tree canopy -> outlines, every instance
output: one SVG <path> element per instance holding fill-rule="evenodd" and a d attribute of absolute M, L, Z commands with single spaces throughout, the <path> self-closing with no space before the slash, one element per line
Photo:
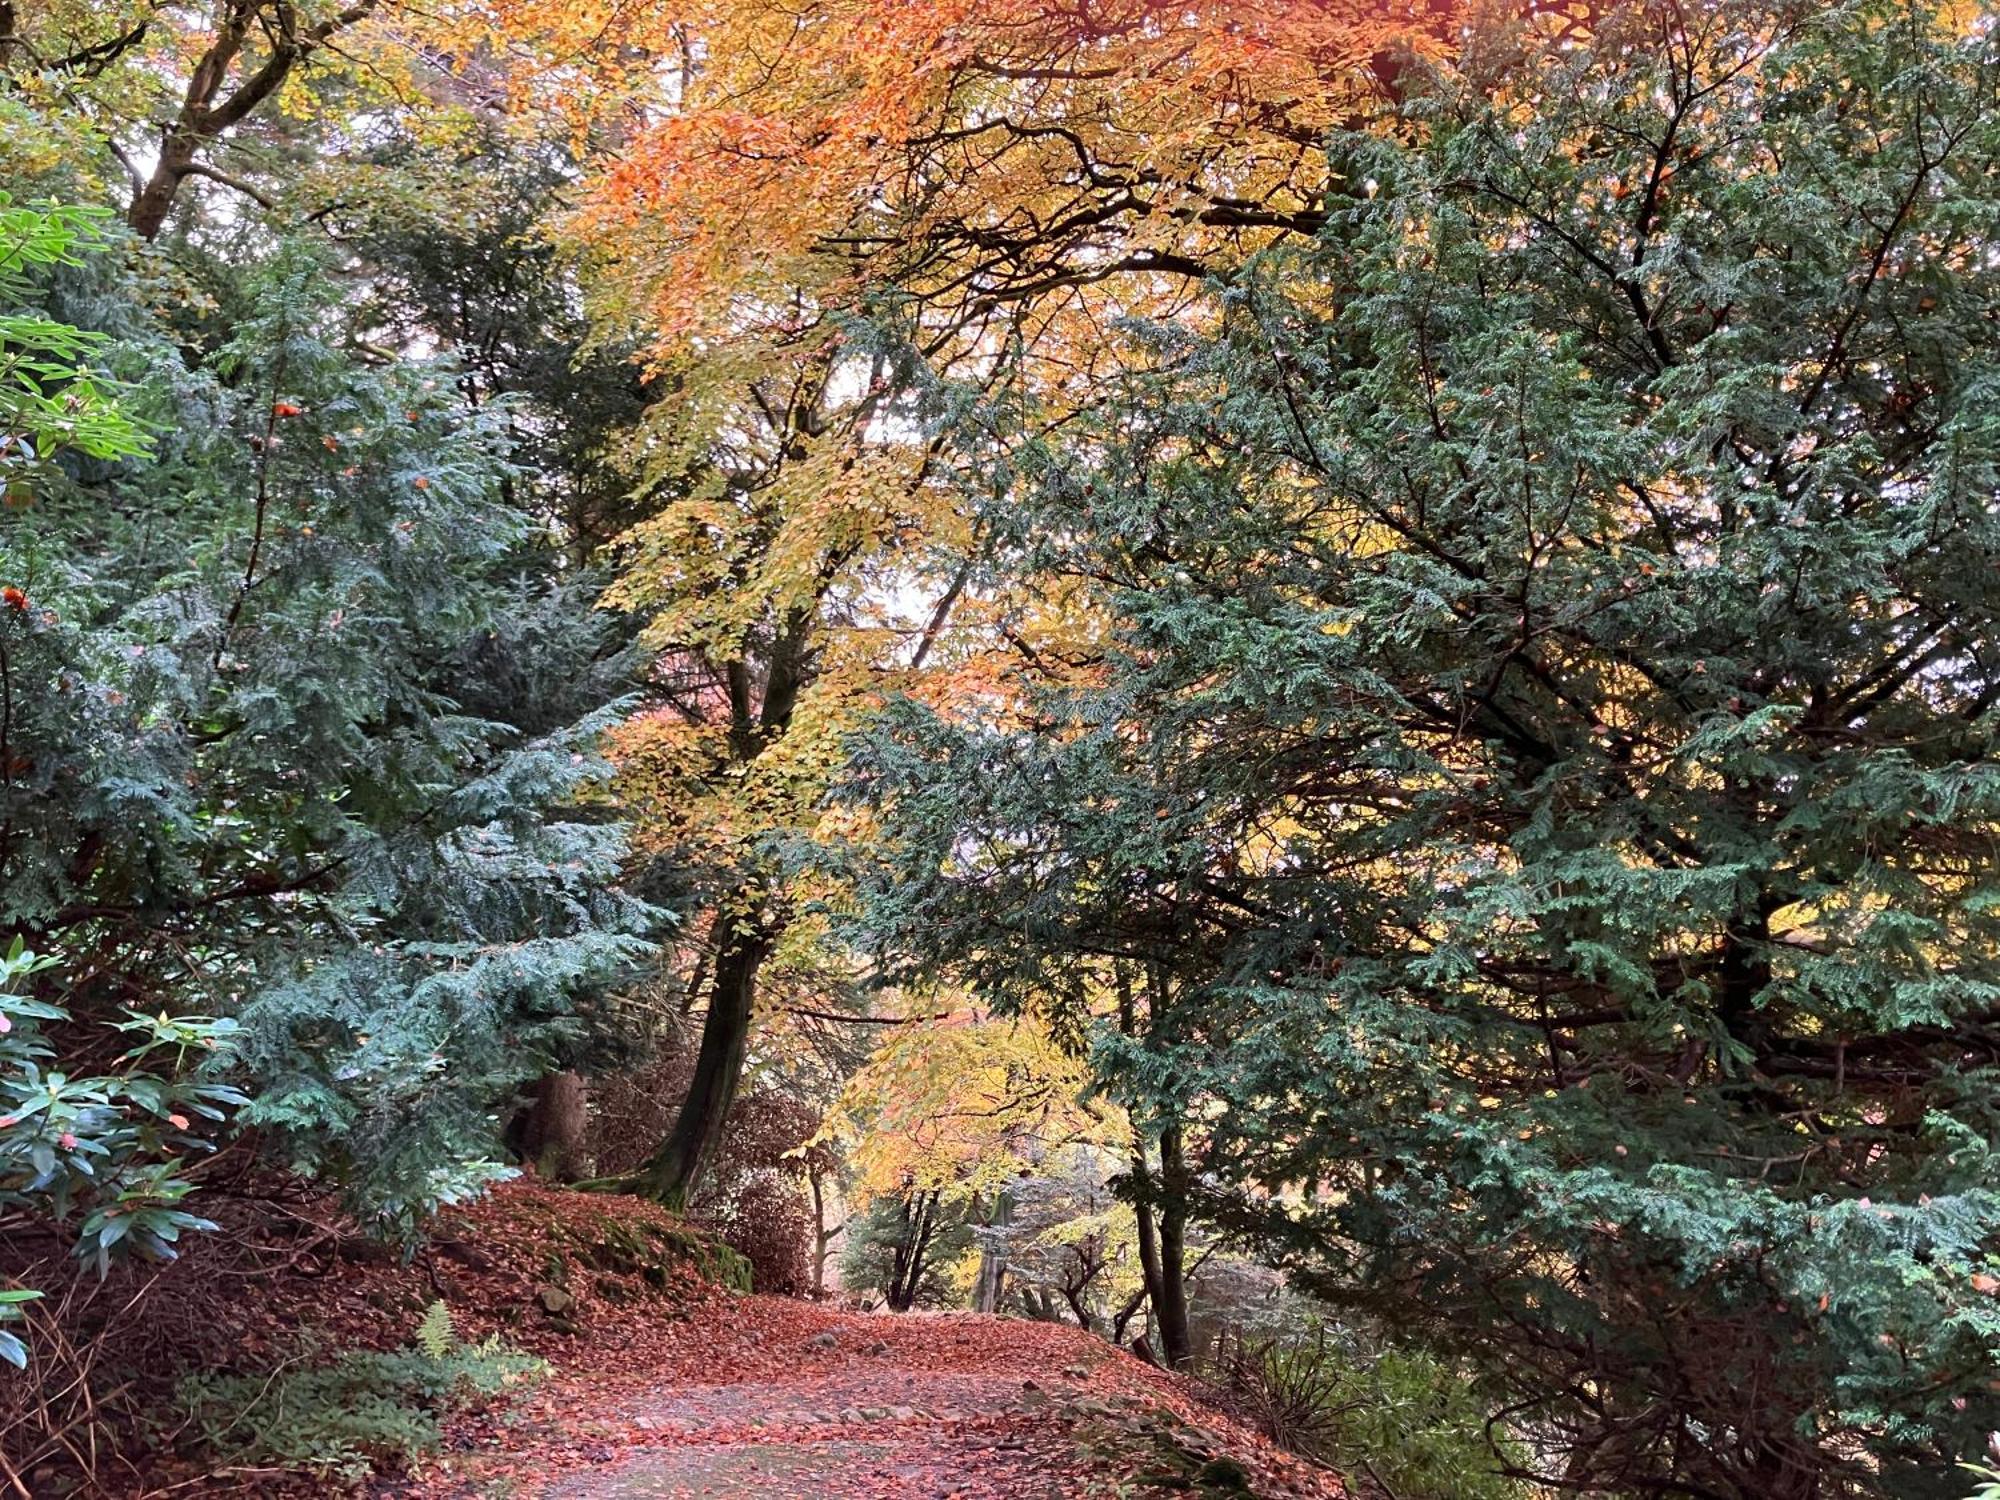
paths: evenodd
<path fill-rule="evenodd" d="M 0 1411 L 0 1477 L 24 1492 L 118 1421 L 138 1435 L 153 1348 L 97 1363 L 85 1292 L 232 1233 L 289 1272 L 376 1237 L 437 1283 L 437 1214 L 523 1173 L 535 1212 L 618 1215 L 767 1290 L 1067 1322 L 1210 1381 L 1299 1452 L 1397 1496 L 1956 1500 L 2000 1415 L 2000 847 L 1999 39 L 1986 6 L 1892 0 L 1565 3 L 706 0 L 679 6 L 309 0 L 0 8 L 0 1357 L 53 1397 Z M 499 1345 L 458 1382 L 448 1308 L 416 1337 L 439 1391 L 520 1373 Z M 196 1367 L 195 1407 L 280 1380 L 283 1369 Z M 564 1322 L 588 1288 L 548 1273 L 531 1316 Z M 615 1282 L 625 1239 L 584 1254 Z M 349 1367 L 311 1364 L 321 1406 Z"/>

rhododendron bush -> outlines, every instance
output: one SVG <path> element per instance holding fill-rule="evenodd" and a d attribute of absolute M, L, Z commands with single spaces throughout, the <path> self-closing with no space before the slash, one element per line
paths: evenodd
<path fill-rule="evenodd" d="M 175 1206 L 193 1187 L 181 1170 L 187 1157 L 213 1148 L 195 1129 L 212 1130 L 245 1095 L 216 1080 L 232 1022 L 135 1014 L 110 1025 L 115 1034 L 107 1074 L 78 1077 L 64 1072 L 46 1029 L 72 1019 L 62 1007 L 31 997 L 38 975 L 45 981 L 57 960 L 27 952 L 18 936 L 0 960 L 0 1181 L 0 1204 L 12 1236 L 62 1229 L 75 1218 L 74 1253 L 103 1273 L 115 1254 L 170 1260 L 184 1231 L 213 1229 L 213 1224 Z M 0 1328 L 0 1358 L 25 1367 L 28 1350 L 15 1333 Z M 13 1307 L 40 1294 L 31 1288 L 11 1291 Z"/>

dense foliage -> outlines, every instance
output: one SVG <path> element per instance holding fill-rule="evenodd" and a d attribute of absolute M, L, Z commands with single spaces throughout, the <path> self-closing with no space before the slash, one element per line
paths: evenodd
<path fill-rule="evenodd" d="M 7 334 L 28 405 L 10 408 L 0 646 L 0 924 L 50 959 L 21 988 L 20 1077 L 6 1080 L 36 1174 L 15 1205 L 58 1222 L 82 1208 L 80 1250 L 165 1249 L 176 1195 L 171 1152 L 214 1130 L 220 1100 L 283 1162 L 339 1181 L 365 1209 L 403 1227 L 496 1171 L 498 1126 L 517 1089 L 587 1041 L 597 998 L 639 964 L 657 914 L 618 891 L 622 832 L 576 800 L 605 770 L 592 749 L 632 670 L 610 621 L 565 573 L 547 521 L 513 496 L 505 404 L 469 403 L 451 358 L 371 357 L 325 252 L 288 243 L 229 284 L 236 317 L 217 344 L 154 313 L 136 276 L 80 213 L 12 210 Z M 133 1041 L 180 1059 L 170 1078 L 109 1084 L 77 1075 L 130 1068 Z M 72 1120 L 54 1087 L 67 1074 L 67 1097 L 96 1107 Z M 59 368 L 85 359 L 129 382 Z M 227 1055 L 202 1056 L 226 1027 Z"/>
<path fill-rule="evenodd" d="M 900 852 L 872 904 L 872 932 L 923 968 L 968 976 L 1021 1005 L 1089 1004 L 1089 978 L 1139 963 L 1177 1000 L 1171 1047 L 1144 1049 L 1106 1027 L 1097 1054 L 1112 1088 L 1208 1132 L 1200 1212 L 1262 1242 L 1309 1287 L 1479 1360 L 1537 1436 L 1548 1481 L 1590 1492 L 1780 1497 L 1958 1493 L 1952 1469 L 2000 1420 L 1989 1378 L 1997 1342 L 1994 884 L 1997 509 L 1994 48 L 1989 29 L 1911 7 L 1626 9 L 1602 16 L 1589 46 L 1545 46 L 1534 29 L 1497 23 L 1413 105 L 1409 140 L 1336 136 L 1331 156 L 1345 189 L 1314 245 L 1274 248 L 1223 289 L 1214 326 L 1153 326 L 1154 364 L 1045 437 L 1032 404 L 985 405 L 951 434 L 989 485 L 1008 568 L 1091 585 L 1114 625 L 1092 669 L 1013 702 L 897 712 L 865 763 Z"/>
<path fill-rule="evenodd" d="M 164 437 L 152 463 L 57 487 L 11 518 L 10 576 L 29 604 L 9 613 L 6 917 L 45 944 L 92 953 L 69 1003 L 150 1006 L 175 991 L 240 1018 L 239 1055 L 260 1086 L 249 1119 L 291 1137 L 301 1165 L 345 1162 L 390 1204 L 418 1205 L 445 1192 L 490 1132 L 492 1106 L 545 1061 L 582 995 L 601 988 L 635 959 L 643 913 L 611 892 L 619 844 L 612 828 L 544 814 L 593 774 L 590 718 L 534 736 L 459 711 L 485 642 L 547 586 L 521 573 L 519 551 L 536 544 L 497 492 L 505 458 L 480 418 L 455 408 L 448 381 L 416 364 L 371 372 L 339 353 L 312 290 L 322 268 L 296 251 L 265 273 L 251 316 L 212 362 L 134 401 Z"/>
<path fill-rule="evenodd" d="M 1543 3 L 747 0 L 598 7 L 501 0 L 0 0 L 0 1309 L 0 1483 L 24 1491 L 153 1425 L 138 1407 L 185 1362 L 95 1343 L 157 1283 L 118 1266 L 241 1235 L 227 1279 L 397 1253 L 503 1284 L 491 1246 L 422 1244 L 433 1211 L 514 1171 L 651 1197 L 647 1235 L 726 1238 L 763 1289 L 1066 1322 L 1232 1389 L 1270 1436 L 1390 1493 L 1778 1500 L 1961 1496 L 2000 1413 L 2000 888 L 2000 509 L 2000 35 L 1986 6 L 1901 0 Z M 183 1382 L 181 1429 L 234 1460 L 342 1473 L 433 1443 L 439 1414 L 517 1367 L 430 1325 L 417 1351 L 303 1345 Z M 581 1337 L 596 1290 L 554 1274 L 507 1315 Z"/>

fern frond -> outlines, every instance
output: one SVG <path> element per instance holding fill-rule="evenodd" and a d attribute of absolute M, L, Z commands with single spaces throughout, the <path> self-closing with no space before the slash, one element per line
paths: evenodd
<path fill-rule="evenodd" d="M 434 1300 L 428 1306 L 415 1334 L 415 1344 L 428 1358 L 441 1361 L 452 1352 L 457 1343 L 457 1336 L 453 1318 L 449 1308 L 443 1300 Z"/>

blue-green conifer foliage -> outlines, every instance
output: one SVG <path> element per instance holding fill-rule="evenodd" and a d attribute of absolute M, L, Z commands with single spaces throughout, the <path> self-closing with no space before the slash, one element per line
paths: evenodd
<path fill-rule="evenodd" d="M 2000 39 L 1961 8 L 1730 4 L 1598 8 L 1588 42 L 1505 16 L 1480 24 L 1462 65 L 1413 92 L 1392 135 L 1334 139 L 1327 223 L 1311 244 L 1278 245 L 1216 291 L 1217 320 L 1148 330 L 1155 361 L 1050 430 L 1032 405 L 940 391 L 941 430 L 990 506 L 996 589 L 1050 577 L 1088 583 L 1116 621 L 1102 658 L 1046 677 L 1024 720 L 899 708 L 864 748 L 857 791 L 881 804 L 894 848 L 863 925 L 909 971 L 947 972 L 1021 1005 L 1100 1006 L 1120 968 L 1151 977 L 1157 1034 L 1098 1040 L 1107 1086 L 1200 1138 L 1199 1213 L 1281 1259 L 1308 1287 L 1472 1362 L 1495 1386 L 1538 1474 L 1569 1492 L 1775 1499 L 1955 1495 L 2000 1417 L 2000 753 Z"/>
<path fill-rule="evenodd" d="M 330 247 L 310 236 L 277 241 L 233 284 L 227 340 L 208 346 L 149 310 L 174 277 L 132 246 L 105 246 L 82 267 L 8 286 L 17 323 L 87 324 L 100 390 L 122 375 L 118 404 L 148 448 L 38 456 L 0 519 L 0 849 L 0 931 L 57 960 L 34 980 L 38 997 L 80 1020 L 162 1010 L 230 1019 L 230 1051 L 216 1068 L 249 1096 L 228 1124 L 285 1165 L 338 1182 L 372 1217 L 400 1229 L 497 1174 L 499 1127 L 522 1085 L 588 1047 L 607 993 L 643 962 L 659 913 L 620 890 L 623 830 L 591 797 L 604 771 L 594 744 L 632 682 L 631 657 L 547 525 L 510 500 L 506 402 L 470 403 L 450 359 L 397 354 L 364 337 Z M 73 1073 L 102 1059 L 61 1056 Z"/>

